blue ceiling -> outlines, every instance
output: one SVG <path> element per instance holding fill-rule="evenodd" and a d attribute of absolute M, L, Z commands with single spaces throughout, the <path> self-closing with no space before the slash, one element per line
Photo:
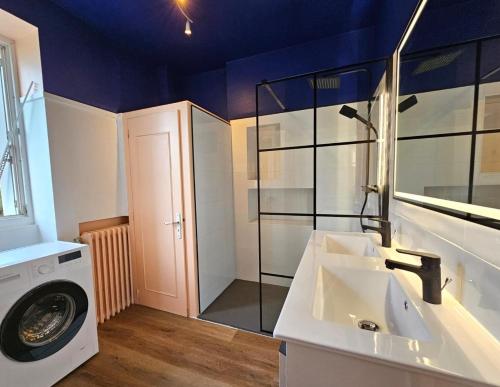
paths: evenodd
<path fill-rule="evenodd" d="M 430 0 L 427 5 L 412 34 L 406 45 L 404 52 L 408 53 L 416 51 L 458 43 L 500 34 L 500 1 L 496 0 Z"/>
<path fill-rule="evenodd" d="M 373 25 L 377 11 L 377 0 L 253 0 L 249 1 L 235 0 L 185 0 L 187 13 L 194 19 L 193 34 L 190 39 L 183 34 L 185 20 L 176 7 L 174 0 L 50 0 L 81 20 L 122 49 L 133 53 L 142 59 L 151 63 L 166 64 L 176 70 L 187 74 L 221 68 L 228 61 L 268 51 L 287 47 Z"/>
<path fill-rule="evenodd" d="M 479 75 L 482 82 L 497 82 L 500 78 L 500 73 L 496 72 L 500 62 L 500 0 L 430 0 L 417 23 L 403 51 L 402 66 L 400 70 L 400 85 L 402 94 L 407 94 L 465 86 L 474 84 L 476 76 L 476 65 L 479 61 Z M 479 46 L 477 40 L 483 41 Z"/>

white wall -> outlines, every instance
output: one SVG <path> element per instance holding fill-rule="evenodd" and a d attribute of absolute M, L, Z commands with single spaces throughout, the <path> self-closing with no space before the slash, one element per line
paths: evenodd
<path fill-rule="evenodd" d="M 18 226 L 0 229 L 0 252 L 5 250 L 14 249 L 19 247 L 31 245 L 37 243 L 41 241 L 39 230 L 37 225 L 33 224 Z"/>
<path fill-rule="evenodd" d="M 442 276 L 454 279 L 447 288 L 490 332 L 500 339 L 500 284 L 500 231 L 479 225 L 401 202 L 393 200 L 391 204 L 391 218 L 396 239 L 404 249 L 420 249 L 437 253 L 442 259 Z"/>
<path fill-rule="evenodd" d="M 89 221 L 127 215 L 127 204 L 122 132 L 118 130 L 116 116 L 112 113 L 60 97 L 46 93 L 47 118 L 49 130 L 50 149 L 58 239 L 70 241 L 79 235 L 79 223 Z"/>
<path fill-rule="evenodd" d="M 236 277 L 235 228 L 235 221 L 233 197 L 233 182 L 231 140 L 231 129 L 228 124 L 198 109 L 193 107 L 193 141 L 195 181 L 198 260 L 200 303 L 200 312 L 204 311 L 226 288 Z"/>
<path fill-rule="evenodd" d="M 29 100 L 24 107 L 24 118 L 28 158 L 29 172 L 29 176 L 33 206 L 34 220 L 40 231 L 41 241 L 52 241 L 57 240 L 56 217 L 54 203 L 54 195 L 52 183 L 51 160 L 49 145 L 48 130 L 46 116 L 46 103 L 45 98 L 42 97 Z"/>
<path fill-rule="evenodd" d="M 38 29 L 34 26 L 1 9 L 0 10 L 0 34 L 15 42 L 15 46 L 17 58 L 17 63 L 19 70 L 20 94 L 22 96 L 26 94 L 29 85 L 32 81 L 38 84 L 41 89 L 43 86 L 43 81 L 41 69 L 41 61 L 38 34 Z"/>
<path fill-rule="evenodd" d="M 78 224 L 82 222 L 125 215 L 127 215 L 127 203 L 122 132 L 118 130 L 115 114 L 49 94 L 44 94 L 38 34 L 37 28 L 0 9 L 0 33 L 15 42 L 21 96 L 25 95 L 31 82 L 36 83 L 23 109 L 30 183 L 32 195 L 33 223 L 0 230 L 0 250 L 56 239 L 71 240 L 79 235 Z"/>

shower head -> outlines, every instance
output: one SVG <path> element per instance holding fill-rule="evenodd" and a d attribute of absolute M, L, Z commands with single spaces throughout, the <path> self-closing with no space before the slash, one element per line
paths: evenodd
<path fill-rule="evenodd" d="M 413 76 L 426 73 L 432 71 L 448 66 L 452 63 L 462 54 L 463 50 L 456 50 L 458 51 L 444 53 L 427 59 L 422 61 L 418 66 L 412 73 Z"/>
<path fill-rule="evenodd" d="M 366 125 L 367 128 L 373 130 L 375 134 L 376 139 L 378 139 L 378 132 L 377 130 L 370 121 L 362 117 L 358 114 L 356 109 L 353 108 L 346 105 L 343 105 L 340 110 L 339 113 L 344 116 L 350 119 L 355 118 L 359 121 Z"/>
<path fill-rule="evenodd" d="M 401 113 L 402 113 L 416 105 L 418 102 L 416 95 L 412 95 L 398 104 L 398 112 Z"/>
<path fill-rule="evenodd" d="M 355 118 L 357 115 L 357 110 L 353 108 L 346 105 L 343 105 L 340 110 L 339 113 L 344 116 L 350 119 Z"/>
<path fill-rule="evenodd" d="M 320 90 L 330 90 L 339 89 L 340 85 L 340 78 L 337 76 L 325 76 L 321 77 L 317 77 L 316 80 L 316 84 L 314 78 L 309 78 L 308 81 L 311 88 L 311 89 L 315 89 Z"/>

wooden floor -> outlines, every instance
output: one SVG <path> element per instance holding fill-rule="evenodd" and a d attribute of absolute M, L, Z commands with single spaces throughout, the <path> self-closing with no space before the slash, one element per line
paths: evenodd
<path fill-rule="evenodd" d="M 279 342 L 273 339 L 258 335 L 201 321 L 181 317 L 140 306 L 134 305 L 109 321 L 99 326 L 100 353 L 60 382 L 57 386 L 201 386 L 278 386 L 278 352 Z"/>

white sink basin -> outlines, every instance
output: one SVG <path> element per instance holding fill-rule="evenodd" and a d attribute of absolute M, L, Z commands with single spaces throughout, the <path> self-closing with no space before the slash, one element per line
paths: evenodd
<path fill-rule="evenodd" d="M 319 320 L 324 320 L 339 324 L 350 326 L 354 329 L 360 330 L 359 323 L 364 320 L 376 323 L 378 327 L 377 331 L 383 334 L 391 334 L 419 340 L 430 340 L 431 336 L 421 316 L 399 283 L 391 273 L 383 271 L 335 267 L 333 272 L 323 266 L 319 266 L 316 279 L 316 284 L 313 305 L 313 317 Z"/>
<path fill-rule="evenodd" d="M 302 359 L 309 359 L 311 363 L 311 378 L 305 374 L 307 366 L 300 370 L 304 386 L 313 379 L 316 371 L 324 377 L 324 385 L 329 378 L 324 372 L 331 371 L 331 378 L 335 377 L 339 370 L 331 365 L 338 361 L 344 367 L 355 358 L 381 359 L 379 371 L 373 371 L 370 365 L 370 378 L 380 371 L 381 383 L 369 379 L 369 385 L 389 385 L 396 368 L 404 370 L 404 378 L 420 385 L 431 385 L 436 380 L 443 381 L 442 374 L 452 379 L 447 385 L 500 386 L 500 343 L 483 327 L 447 292 L 443 291 L 443 303 L 437 306 L 422 301 L 422 281 L 414 274 L 400 270 L 388 271 L 385 266 L 384 259 L 407 261 L 418 264 L 418 260 L 400 254 L 394 249 L 400 245 L 394 243 L 394 248 L 381 248 L 379 235 L 372 233 L 334 233 L 327 231 L 313 231 L 295 275 L 274 331 L 274 336 L 289 343 L 291 354 L 303 347 Z M 372 321 L 378 325 L 378 331 L 374 332 L 359 328 L 358 323 L 362 320 Z M 366 364 L 364 360 L 340 372 L 356 370 Z M 425 373 L 425 380 L 413 379 L 422 369 Z M 412 374 L 411 379 L 406 370 L 421 370 Z M 348 355 L 340 361 L 342 354 Z M 355 386 L 364 383 L 350 383 Z M 461 381 L 457 384 L 453 378 Z"/>
<path fill-rule="evenodd" d="M 352 255 L 378 257 L 379 255 L 377 250 L 371 238 L 367 236 L 343 234 L 327 234 L 324 238 L 322 248 L 328 253 Z"/>

